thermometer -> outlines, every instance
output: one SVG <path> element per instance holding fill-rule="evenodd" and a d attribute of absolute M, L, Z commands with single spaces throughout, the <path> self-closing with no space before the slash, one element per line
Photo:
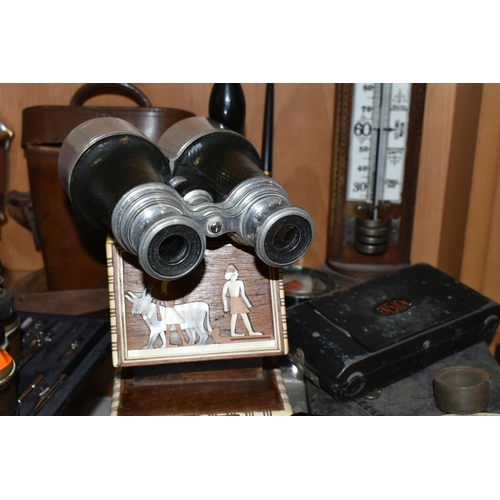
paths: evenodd
<path fill-rule="evenodd" d="M 332 207 L 329 241 L 329 263 L 344 268 L 397 264 L 409 261 L 409 246 L 411 235 L 413 212 L 425 97 L 425 84 L 397 83 L 354 83 L 356 84 L 337 84 L 334 148 Z"/>
<path fill-rule="evenodd" d="M 401 203 L 401 198 L 404 175 L 404 168 L 408 130 L 411 90 L 411 83 L 395 84 L 355 84 L 350 143 L 346 200 L 366 203 L 372 206 L 372 218 L 377 219 L 378 206 L 379 202 Z"/>

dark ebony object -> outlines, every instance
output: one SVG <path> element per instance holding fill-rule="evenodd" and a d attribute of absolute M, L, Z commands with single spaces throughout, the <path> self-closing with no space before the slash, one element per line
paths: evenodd
<path fill-rule="evenodd" d="M 264 125 L 262 149 L 262 163 L 264 172 L 268 175 L 271 175 L 272 171 L 272 161 L 273 139 L 273 129 L 274 107 L 274 83 L 268 83 L 266 87 L 265 114 L 264 112 Z"/>
<path fill-rule="evenodd" d="M 245 99 L 242 87 L 240 83 L 214 83 L 211 93 L 209 104 L 209 116 L 231 130 L 241 134 L 243 131 L 246 114 L 246 106 Z"/>
<path fill-rule="evenodd" d="M 494 302 L 427 264 L 419 264 L 390 275 L 386 275 L 287 309 L 288 335 L 291 355 L 307 377 L 333 396 L 344 401 L 361 396 L 375 389 L 385 387 L 469 346 L 486 339 L 493 334 L 499 324 L 500 306 Z"/>

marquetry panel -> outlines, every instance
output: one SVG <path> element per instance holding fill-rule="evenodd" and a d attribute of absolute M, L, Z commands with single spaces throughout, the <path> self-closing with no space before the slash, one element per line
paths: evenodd
<path fill-rule="evenodd" d="M 133 366 L 288 354 L 288 342 L 285 315 L 284 292 L 280 269 L 266 266 L 247 248 L 237 246 L 224 240 L 211 242 L 202 261 L 197 268 L 183 278 L 168 282 L 155 279 L 146 274 L 140 266 L 136 256 L 124 251 L 109 238 L 107 246 L 110 298 L 112 346 L 113 362 L 115 366 Z"/>

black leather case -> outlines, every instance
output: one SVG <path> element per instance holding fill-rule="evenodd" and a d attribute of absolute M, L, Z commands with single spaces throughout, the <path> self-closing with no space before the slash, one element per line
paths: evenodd
<path fill-rule="evenodd" d="M 393 383 L 491 336 L 499 326 L 500 306 L 496 303 L 428 264 L 416 264 L 393 274 L 382 276 L 292 307 L 287 310 L 287 317 L 290 358 L 309 379 L 334 397 L 344 401 L 360 396 Z"/>

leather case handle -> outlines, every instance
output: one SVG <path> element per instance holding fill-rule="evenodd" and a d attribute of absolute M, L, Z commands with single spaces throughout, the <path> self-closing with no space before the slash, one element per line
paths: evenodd
<path fill-rule="evenodd" d="M 141 107 L 151 107 L 151 103 L 144 93 L 132 84 L 124 83 L 89 83 L 77 90 L 70 102 L 70 106 L 81 106 L 88 99 L 95 96 L 109 93 L 121 95 L 132 99 Z"/>

